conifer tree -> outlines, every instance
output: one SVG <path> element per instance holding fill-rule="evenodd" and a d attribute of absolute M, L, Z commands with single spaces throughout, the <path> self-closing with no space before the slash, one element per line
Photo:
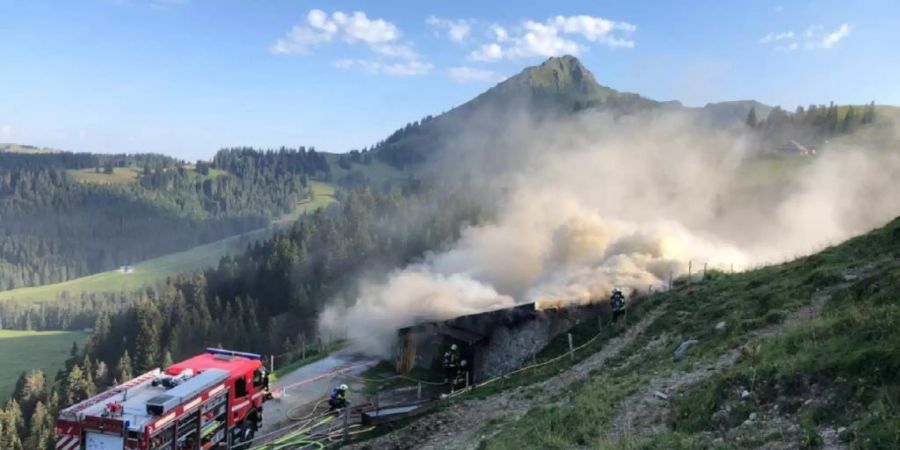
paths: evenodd
<path fill-rule="evenodd" d="M 132 363 L 130 355 L 126 349 L 118 361 L 116 366 L 116 370 L 115 374 L 116 382 L 122 383 L 131 379 L 134 377 Z"/>
<path fill-rule="evenodd" d="M 759 124 L 759 120 L 756 112 L 755 107 L 752 107 L 749 112 L 746 119 L 746 125 L 751 128 L 756 128 Z"/>
<path fill-rule="evenodd" d="M 843 121 L 841 129 L 844 133 L 852 133 L 855 129 L 857 122 L 857 118 L 855 110 L 852 106 L 848 106 L 848 108 Z"/>

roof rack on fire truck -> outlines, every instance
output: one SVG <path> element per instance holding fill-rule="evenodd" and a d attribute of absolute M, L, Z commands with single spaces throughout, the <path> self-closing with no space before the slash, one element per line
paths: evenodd
<path fill-rule="evenodd" d="M 162 372 L 158 369 L 154 369 L 127 382 L 107 390 L 99 394 L 64 409 L 60 413 L 60 418 L 71 420 L 76 420 L 81 412 L 95 405 L 120 395 L 127 398 L 130 391 L 135 390 L 159 377 Z"/>
<path fill-rule="evenodd" d="M 210 348 L 205 349 L 206 352 L 215 355 L 225 358 L 234 357 L 240 357 L 262 361 L 262 356 L 258 354 L 246 352 L 234 351 L 225 349 L 217 348 Z"/>

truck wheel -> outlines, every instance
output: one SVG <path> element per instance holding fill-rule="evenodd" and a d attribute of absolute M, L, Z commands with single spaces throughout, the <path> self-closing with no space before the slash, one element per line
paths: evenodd
<path fill-rule="evenodd" d="M 257 424 L 255 419 L 255 414 L 251 413 L 248 417 L 241 422 L 238 428 L 238 432 L 232 448 L 235 450 L 244 450 L 249 449 L 255 437 L 255 434 L 257 430 Z"/>

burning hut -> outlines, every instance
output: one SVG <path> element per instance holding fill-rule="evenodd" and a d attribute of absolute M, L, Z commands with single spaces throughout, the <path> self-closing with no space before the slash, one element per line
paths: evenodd
<path fill-rule="evenodd" d="M 532 303 L 509 308 L 468 315 L 444 321 L 424 323 L 398 330 L 398 343 L 397 372 L 407 373 L 415 367 L 440 371 L 443 353 L 454 343 L 460 347 L 462 357 L 470 363 L 470 373 L 475 383 L 501 375 L 517 368 L 549 344 L 553 338 L 568 331 L 579 321 L 596 318 L 604 308 L 608 311 L 608 304 L 604 303 L 578 306 L 548 308 L 546 303 L 538 304 Z"/>

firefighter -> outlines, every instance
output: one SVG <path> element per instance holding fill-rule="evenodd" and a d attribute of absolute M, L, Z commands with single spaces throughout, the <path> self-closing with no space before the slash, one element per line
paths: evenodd
<path fill-rule="evenodd" d="M 444 353 L 442 365 L 445 371 L 445 382 L 453 382 L 456 378 L 459 368 L 461 360 L 460 352 L 457 344 L 452 344 L 449 350 Z"/>
<path fill-rule="evenodd" d="M 625 311 L 625 296 L 619 288 L 614 288 L 611 297 L 610 301 L 612 308 L 613 316 L 611 321 L 616 322 L 620 316 L 624 315 Z"/>
<path fill-rule="evenodd" d="M 347 397 L 349 389 L 346 384 L 342 384 L 334 388 L 331 393 L 328 401 L 330 408 L 332 411 L 346 407 L 349 403 Z"/>
<path fill-rule="evenodd" d="M 454 378 L 453 385 L 454 388 L 467 385 L 467 378 L 466 376 L 468 372 L 467 361 L 464 359 L 460 359 L 459 365 Z"/>

